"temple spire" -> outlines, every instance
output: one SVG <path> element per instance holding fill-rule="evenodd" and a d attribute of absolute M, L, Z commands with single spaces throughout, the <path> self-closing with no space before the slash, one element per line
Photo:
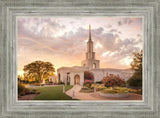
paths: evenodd
<path fill-rule="evenodd" d="M 89 41 L 91 41 L 91 25 L 89 25 Z"/>

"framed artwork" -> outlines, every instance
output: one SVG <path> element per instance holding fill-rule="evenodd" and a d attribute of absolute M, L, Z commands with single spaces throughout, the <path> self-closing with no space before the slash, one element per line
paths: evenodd
<path fill-rule="evenodd" d="M 105 117 L 122 118 L 126 117 L 147 118 L 157 118 L 160 116 L 159 111 L 159 73 L 158 73 L 160 57 L 159 50 L 159 0 L 140 1 L 136 0 L 127 1 L 123 0 L 118 1 L 102 0 L 98 1 L 94 0 L 70 1 L 57 1 L 59 0 L 49 1 L 38 0 L 24 1 L 14 0 L 12 1 L 1 1 L 1 35 L 0 46 L 1 76 L 0 88 L 1 108 L 0 117 L 24 117 L 28 118 L 41 117 L 87 117 L 94 117 L 98 118 Z"/>
<path fill-rule="evenodd" d="M 17 22 L 18 58 L 18 81 L 17 79 L 18 87 L 18 100 L 142 100 L 143 97 L 142 92 L 142 73 L 143 27 L 143 17 L 116 17 L 112 16 L 113 17 L 55 17 L 57 18 L 49 17 L 23 17 L 17 18 Z M 92 29 L 90 24 L 88 27 L 89 22 L 93 24 Z M 99 60 L 95 59 L 99 57 Z"/>

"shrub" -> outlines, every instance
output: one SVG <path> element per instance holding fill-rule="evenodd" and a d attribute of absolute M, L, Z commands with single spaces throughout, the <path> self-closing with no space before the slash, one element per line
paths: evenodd
<path fill-rule="evenodd" d="M 137 87 L 141 87 L 142 85 L 142 74 L 137 72 L 136 71 L 133 75 L 127 82 L 129 86 Z"/>
<path fill-rule="evenodd" d="M 18 83 L 18 93 L 20 93 L 24 91 L 25 90 L 25 86 L 23 85 L 19 82 Z"/>
<path fill-rule="evenodd" d="M 89 88 L 85 86 L 82 88 L 81 88 L 80 92 L 86 93 L 90 93 L 93 92 L 93 89 Z"/>
<path fill-rule="evenodd" d="M 35 89 L 30 90 L 27 88 L 25 88 L 25 86 L 19 83 L 18 84 L 18 97 L 30 94 L 40 94 L 40 91 L 38 91 Z"/>
<path fill-rule="evenodd" d="M 64 84 L 64 82 L 60 81 L 59 80 L 58 85 Z"/>
<path fill-rule="evenodd" d="M 102 84 L 102 81 L 97 81 L 96 84 Z"/>
<path fill-rule="evenodd" d="M 18 94 L 18 98 L 21 98 L 21 96 L 22 95 Z"/>
<path fill-rule="evenodd" d="M 107 87 L 115 87 L 119 86 L 120 87 L 124 87 L 125 85 L 125 81 L 120 78 L 120 76 L 116 75 L 118 76 L 111 74 L 113 75 L 108 76 L 103 78 L 102 83 Z"/>
<path fill-rule="evenodd" d="M 86 87 L 90 88 L 93 82 L 92 80 L 85 80 L 84 82 L 84 86 L 88 86 Z"/>
<path fill-rule="evenodd" d="M 91 86 L 91 90 L 92 89 L 95 87 L 97 91 L 99 91 L 107 88 L 103 85 L 99 84 L 94 85 L 96 84 L 92 84 Z"/>
<path fill-rule="evenodd" d="M 83 85 L 87 87 L 90 88 L 90 86 L 92 85 L 88 84 Z"/>
<path fill-rule="evenodd" d="M 32 91 L 31 89 L 31 94 L 36 94 L 36 90 L 34 88 Z"/>
<path fill-rule="evenodd" d="M 53 82 L 49 82 L 49 85 L 54 85 L 54 83 Z"/>
<path fill-rule="evenodd" d="M 131 93 L 142 94 L 142 89 L 137 89 L 139 90 L 129 88 L 128 91 Z"/>
<path fill-rule="evenodd" d="M 88 90 L 88 87 L 85 86 L 81 89 L 84 90 Z"/>
<path fill-rule="evenodd" d="M 39 91 L 37 92 L 36 93 L 36 94 L 40 94 L 40 91 Z"/>
<path fill-rule="evenodd" d="M 41 83 L 43 84 L 40 84 L 40 86 L 44 86 L 46 84 Z"/>
<path fill-rule="evenodd" d="M 67 85 L 70 85 L 70 82 L 67 82 Z"/>
<path fill-rule="evenodd" d="M 33 85 L 37 86 L 40 86 L 40 83 L 36 83 Z"/>
<path fill-rule="evenodd" d="M 23 96 L 25 95 L 25 92 L 21 92 L 20 95 Z"/>
<path fill-rule="evenodd" d="M 37 89 L 35 93 L 37 94 L 39 94 L 42 93 L 38 90 Z"/>
<path fill-rule="evenodd" d="M 30 90 L 29 89 L 25 89 L 24 91 L 25 95 L 30 94 Z"/>

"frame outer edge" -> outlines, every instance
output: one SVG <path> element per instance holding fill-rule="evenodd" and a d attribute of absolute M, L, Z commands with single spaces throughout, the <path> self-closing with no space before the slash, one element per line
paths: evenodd
<path fill-rule="evenodd" d="M 159 63 L 155 66 L 156 68 L 156 73 L 155 71 L 156 76 L 155 76 L 157 84 L 156 88 L 153 89 L 158 91 L 154 92 L 158 94 L 156 98 L 155 96 L 154 102 L 158 102 L 158 104 L 157 103 L 154 103 L 155 106 L 157 104 L 156 109 L 157 107 L 158 106 L 158 108 L 160 108 L 160 100 L 158 100 L 158 96 L 160 92 L 160 86 L 159 88 L 160 82 L 160 80 L 157 78 L 160 77 L 160 73 L 157 72 L 160 70 L 160 48 L 159 43 L 160 45 L 160 38 L 159 40 L 160 35 L 157 34 L 160 32 L 160 28 L 155 28 L 155 29 L 157 32 L 153 34 L 156 34 L 157 33 L 156 48 L 157 46 L 156 52 L 154 52 L 154 55 L 158 54 L 157 55 L 159 56 L 156 56 L 156 61 L 153 63 Z M 115 116 L 122 118 L 122 116 L 127 118 L 128 114 L 130 118 L 134 118 L 137 116 L 134 114 L 133 113 L 131 117 L 131 114 L 125 113 L 127 114 L 119 113 L 117 114 L 119 115 L 115 115 L 111 113 L 112 114 L 108 114 L 108 115 L 102 112 L 98 112 L 100 113 L 88 113 L 87 116 L 89 117 L 94 116 L 92 117 L 99 116 L 101 117 L 106 116 L 115 118 Z M 0 96 L 3 95 L 5 96 L 6 95 L 2 92 L 4 92 L 4 88 L 3 84 L 2 79 L 5 78 L 5 75 L 4 75 L 6 72 L 2 69 L 5 68 L 6 70 L 5 66 L 6 68 L 5 62 L 8 60 L 4 61 L 5 60 L 5 56 L 1 56 L 3 57 L 0 57 L 0 62 L 4 63 L 0 67 L 0 71 L 2 74 L 0 75 L 1 79 L 0 81 L 0 85 L 2 85 L 0 89 L 3 90 L 0 94 Z M 4 26 L 3 24 L 0 24 L 2 28 L 2 31 L 0 28 L 0 34 L 3 34 L 1 35 L 0 36 L 1 37 L 2 37 L 0 40 L 0 55 L 6 55 L 7 57 L 5 50 L 4 51 L 6 45 L 6 41 L 4 41 L 5 37 L 4 35 L 3 35 L 5 31 Z M 66 118 L 70 116 L 73 117 L 73 116 L 77 116 L 77 114 L 80 116 L 84 116 L 83 114 L 73 113 L 71 114 L 73 115 L 65 114 L 67 115 Z M 23 117 L 32 117 L 34 118 L 39 115 L 35 113 L 34 115 L 28 114 L 27 114 Z M 2 9 L 2 12 L 1 16 L 2 16 L 0 20 L 2 21 L 6 21 L 4 20 L 5 18 L 5 14 L 2 14 L 4 13 Z M 145 116 L 149 118 L 150 116 L 153 117 L 158 117 L 154 115 L 156 114 L 152 114 L 150 115 L 145 115 L 141 117 L 144 117 Z M 160 23 L 160 22 L 158 18 L 156 18 L 154 19 L 158 19 L 158 27 Z M 17 115 L 13 116 L 15 117 L 20 117 L 20 113 L 19 116 Z M 2 102 L 0 102 L 0 106 L 2 103 L 4 107 L 4 103 Z M 17 1 L 18 4 L 19 0 L 14 0 L 12 1 Z M 36 4 L 37 0 L 33 0 Z M 53 117 L 50 115 L 48 115 L 48 117 Z M 55 115 L 55 116 L 60 117 L 59 115 Z M 2 98 L 0 98 L 0 101 L 2 101 Z M 3 8 L 5 6 L 0 6 L 1 7 Z M 155 110 L 159 111 L 160 110 L 158 109 Z M 31 1 L 30 4 L 31 2 L 32 4 L 32 0 L 29 0 Z M 160 17 L 159 13 L 158 16 L 159 17 Z M 4 72 L 4 74 L 3 75 L 3 70 Z M 140 115 L 139 113 L 138 118 Z M 71 0 L 70 0 L 70 1 L 74 2 Z M 131 3 L 132 0 L 130 0 Z M 157 114 L 160 115 L 160 113 Z M 39 0 L 42 1 L 44 0 Z M 151 0 L 146 0 L 149 1 Z M 44 117 L 42 114 L 41 115 Z M 57 0 L 53 0 L 55 1 Z M 59 0 L 61 1 L 63 0 Z M 86 0 L 88 1 L 90 0 Z M 104 0 L 100 0 L 102 1 Z M 159 2 L 158 4 L 160 4 Z M 0 110 L 1 112 L 1 108 Z M 8 3 L 8 0 L 7 1 Z M 63 112 L 62 113 L 63 115 Z"/>

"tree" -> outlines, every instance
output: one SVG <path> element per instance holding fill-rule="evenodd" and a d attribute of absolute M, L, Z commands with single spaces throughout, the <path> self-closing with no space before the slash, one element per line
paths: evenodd
<path fill-rule="evenodd" d="M 25 65 L 23 70 L 25 73 L 24 72 L 25 78 L 30 79 L 35 79 L 35 81 L 40 82 L 45 78 L 46 78 L 51 75 L 55 72 L 55 69 L 52 63 L 48 62 L 39 61 L 35 61 L 29 64 Z"/>
<path fill-rule="evenodd" d="M 142 59 L 143 55 L 142 52 L 143 54 L 142 49 L 140 52 L 134 53 L 133 61 L 131 62 L 131 66 L 134 71 L 135 69 L 135 72 L 142 73 Z"/>
<path fill-rule="evenodd" d="M 18 75 L 18 81 L 21 81 L 23 78 L 21 75 Z"/>
<path fill-rule="evenodd" d="M 132 77 L 127 81 L 130 86 L 136 86 L 136 87 L 140 86 L 138 87 L 142 86 L 142 63 L 143 51 L 141 50 L 140 52 L 134 53 L 133 61 L 131 62 L 131 66 L 134 71 L 135 71 Z"/>

